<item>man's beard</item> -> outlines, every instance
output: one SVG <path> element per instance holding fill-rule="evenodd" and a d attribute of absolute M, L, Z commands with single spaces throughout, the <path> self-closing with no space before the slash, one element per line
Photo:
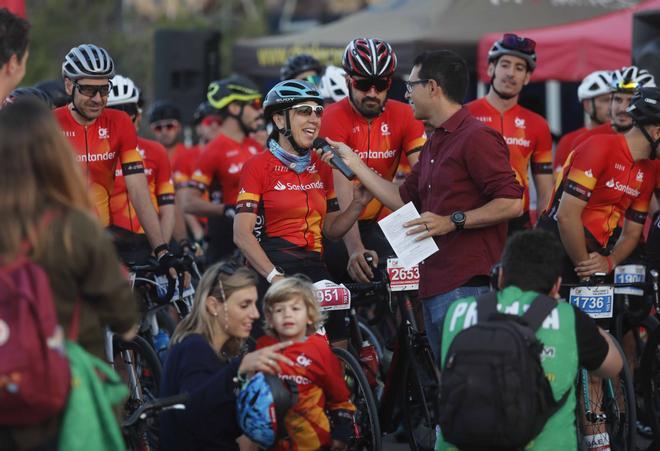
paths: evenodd
<path fill-rule="evenodd" d="M 368 98 L 366 97 L 361 100 L 363 102 L 357 103 L 353 95 L 352 88 L 349 92 L 349 97 L 351 102 L 355 107 L 361 115 L 367 119 L 372 119 L 377 117 L 383 112 L 384 108 L 385 100 L 381 103 L 378 99 L 374 98 Z M 364 102 L 368 99 L 374 101 L 377 105 L 374 107 L 365 107 Z"/>

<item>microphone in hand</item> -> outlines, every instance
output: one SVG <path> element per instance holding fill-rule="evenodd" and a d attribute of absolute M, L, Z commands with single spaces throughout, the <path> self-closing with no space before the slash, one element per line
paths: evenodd
<path fill-rule="evenodd" d="M 346 164 L 336 152 L 334 148 L 332 148 L 326 140 L 322 138 L 316 138 L 313 143 L 313 147 L 320 149 L 324 152 L 329 152 L 333 155 L 329 162 L 344 175 L 347 179 L 351 180 L 355 179 L 355 174 Z"/>

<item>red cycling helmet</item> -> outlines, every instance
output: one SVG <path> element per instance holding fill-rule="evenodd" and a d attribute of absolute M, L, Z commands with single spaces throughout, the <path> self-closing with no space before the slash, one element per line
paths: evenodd
<path fill-rule="evenodd" d="M 390 45 L 386 42 L 378 39 L 368 38 L 359 38 L 350 42 L 345 49 L 342 62 L 344 70 L 350 75 L 354 75 L 369 78 L 388 78 L 392 76 L 397 66 L 397 61 L 396 56 Z"/>

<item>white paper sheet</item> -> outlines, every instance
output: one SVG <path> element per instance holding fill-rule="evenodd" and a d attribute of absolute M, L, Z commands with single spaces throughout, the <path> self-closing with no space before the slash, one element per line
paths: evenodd
<path fill-rule="evenodd" d="M 423 260 L 439 250 L 434 240 L 430 237 L 419 241 L 415 241 L 416 235 L 407 235 L 408 228 L 403 227 L 403 224 L 414 219 L 420 218 L 420 215 L 411 201 L 405 205 L 378 222 L 386 237 L 396 254 L 400 262 L 404 267 L 409 268 L 419 263 Z"/>

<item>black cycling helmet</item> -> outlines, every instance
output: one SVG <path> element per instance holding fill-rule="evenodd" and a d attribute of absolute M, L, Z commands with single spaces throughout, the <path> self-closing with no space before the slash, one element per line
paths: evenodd
<path fill-rule="evenodd" d="M 313 84 L 304 80 L 285 80 L 275 85 L 268 93 L 264 102 L 264 116 L 267 121 L 272 121 L 272 117 L 276 113 L 285 111 L 297 104 L 307 101 L 313 101 L 322 106 L 324 102 L 323 97 Z M 309 149 L 305 149 L 299 146 L 295 141 L 292 135 L 289 115 L 285 113 L 285 128 L 277 129 L 274 122 L 272 122 L 275 130 L 287 138 L 295 151 L 302 155 L 307 153 Z"/>
<path fill-rule="evenodd" d="M 202 101 L 197 107 L 193 115 L 193 125 L 197 125 L 202 122 L 203 119 L 208 116 L 217 115 L 217 110 L 211 106 L 211 104 L 207 101 Z"/>
<path fill-rule="evenodd" d="M 172 120 L 181 121 L 181 114 L 180 110 L 173 102 L 166 100 L 155 101 L 149 110 L 148 115 L 148 119 L 150 124 L 164 120 Z"/>
<path fill-rule="evenodd" d="M 648 87 L 644 88 L 640 88 L 634 93 L 627 111 L 633 120 L 633 125 L 639 128 L 642 133 L 649 142 L 651 146 L 651 153 L 650 158 L 655 160 L 657 147 L 659 143 L 660 139 L 654 140 L 645 128 L 648 125 L 660 125 L 660 88 L 654 87 Z"/>
<path fill-rule="evenodd" d="M 40 89 L 35 87 L 21 87 L 13 90 L 5 100 L 6 103 L 14 103 L 21 98 L 34 98 L 39 100 L 47 105 L 49 109 L 53 109 L 53 104 L 50 97 L 47 93 Z"/>
<path fill-rule="evenodd" d="M 71 97 L 67 94 L 65 89 L 63 79 L 59 79 L 55 80 L 51 80 L 41 81 L 34 86 L 47 94 L 50 98 L 54 109 L 63 106 L 67 104 L 71 101 Z"/>
<path fill-rule="evenodd" d="M 210 105 L 217 110 L 224 110 L 230 104 L 234 102 L 240 102 L 247 103 L 261 98 L 262 96 L 257 85 L 246 77 L 239 75 L 232 75 L 230 77 L 211 82 L 208 87 L 207 92 L 207 99 Z"/>
<path fill-rule="evenodd" d="M 315 58 L 308 54 L 299 54 L 289 58 L 283 65 L 280 70 L 280 80 L 284 81 L 285 80 L 293 79 L 300 74 L 307 71 L 315 71 L 319 77 L 322 75 L 324 71 L 323 65 Z"/>

